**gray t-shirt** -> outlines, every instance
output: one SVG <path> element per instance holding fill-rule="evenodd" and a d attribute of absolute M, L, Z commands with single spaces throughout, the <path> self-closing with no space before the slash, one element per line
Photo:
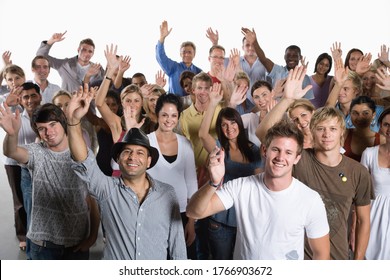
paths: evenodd
<path fill-rule="evenodd" d="M 89 232 L 89 212 L 86 200 L 88 194 L 86 184 L 75 174 L 71 168 L 71 160 L 70 153 L 68 149 L 62 152 L 54 152 L 45 147 L 43 143 L 33 143 L 25 146 L 29 153 L 29 160 L 26 166 L 29 170 L 32 177 L 32 205 L 31 220 L 27 235 L 29 239 L 40 241 L 49 241 L 59 245 L 65 245 L 66 247 L 75 246 L 88 236 Z"/>

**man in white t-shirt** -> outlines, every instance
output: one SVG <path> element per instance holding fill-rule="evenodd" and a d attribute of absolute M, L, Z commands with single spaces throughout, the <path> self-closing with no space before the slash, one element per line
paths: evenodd
<path fill-rule="evenodd" d="M 303 134 L 297 127 L 283 120 L 269 129 L 262 147 L 263 155 L 266 161 L 264 173 L 232 180 L 222 185 L 225 170 L 224 163 L 224 151 L 216 147 L 210 155 L 209 171 L 210 175 L 210 182 L 193 195 L 187 207 L 187 215 L 192 218 L 200 219 L 230 208 L 234 205 L 237 217 L 237 236 L 233 259 L 297 259 L 302 260 L 304 256 L 304 243 L 305 231 L 315 259 L 330 259 L 329 228 L 324 205 L 318 193 L 312 190 L 292 176 L 293 166 L 298 163 L 303 147 Z"/>

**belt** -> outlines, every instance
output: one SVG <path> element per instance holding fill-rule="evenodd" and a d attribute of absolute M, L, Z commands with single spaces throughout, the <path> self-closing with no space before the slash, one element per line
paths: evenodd
<path fill-rule="evenodd" d="M 30 239 L 31 242 L 37 245 L 45 248 L 54 249 L 63 249 L 72 247 L 73 246 L 58 245 L 49 241 L 42 241 L 32 240 Z"/>

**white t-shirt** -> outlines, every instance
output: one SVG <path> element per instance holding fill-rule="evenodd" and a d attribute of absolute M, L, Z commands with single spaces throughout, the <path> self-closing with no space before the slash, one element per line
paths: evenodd
<path fill-rule="evenodd" d="M 298 180 L 294 178 L 290 186 L 283 191 L 275 192 L 269 190 L 263 183 L 263 173 L 257 175 L 235 179 L 226 183 L 217 193 L 226 209 L 235 206 L 237 219 L 237 233 L 234 254 L 234 259 L 252 260 L 257 259 L 277 260 L 286 259 L 297 259 L 302 260 L 304 256 L 304 237 L 305 231 L 309 239 L 324 237 L 329 231 L 325 207 L 318 193 L 312 190 Z"/>

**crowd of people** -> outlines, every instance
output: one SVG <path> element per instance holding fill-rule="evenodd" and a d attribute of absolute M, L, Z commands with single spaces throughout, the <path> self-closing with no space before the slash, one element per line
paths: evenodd
<path fill-rule="evenodd" d="M 0 77 L 0 125 L 6 134 L 3 143 L 4 164 L 13 199 L 15 231 L 19 246 L 29 260 L 63 259 L 89 259 L 89 249 L 96 241 L 100 226 L 104 237 L 103 259 L 140 260 L 155 259 L 227 260 L 231 259 L 304 260 L 390 259 L 390 73 L 389 48 L 385 45 L 379 46 L 378 59 L 356 48 L 349 50 L 343 62 L 341 44 L 336 41 L 330 48 L 330 53 L 320 53 L 315 63 L 313 75 L 308 76 L 308 65 L 298 45 L 289 45 L 284 52 L 285 65 L 276 65 L 264 52 L 253 29 L 242 27 L 242 46 L 231 50 L 229 55 L 219 41 L 218 31 L 208 27 L 205 34 L 211 43 L 208 59 L 210 69 L 201 69 L 193 63 L 196 53 L 196 43 L 187 40 L 179 45 L 181 61 L 173 61 L 165 51 L 166 40 L 172 30 L 163 20 L 155 50 L 156 60 L 160 66 L 152 83 L 132 65 L 130 56 L 117 54 L 117 45 L 105 45 L 106 66 L 91 62 L 96 46 L 91 38 L 80 40 L 76 55 L 70 58 L 57 58 L 50 55 L 52 46 L 65 39 L 65 33 L 55 33 L 47 40 L 41 42 L 31 63 L 32 79 L 27 81 L 25 70 L 11 62 L 12 51 L 5 51 L 2 56 L 4 64 Z M 48 79 L 52 68 L 58 72 L 62 81 L 61 85 L 51 84 Z"/>

